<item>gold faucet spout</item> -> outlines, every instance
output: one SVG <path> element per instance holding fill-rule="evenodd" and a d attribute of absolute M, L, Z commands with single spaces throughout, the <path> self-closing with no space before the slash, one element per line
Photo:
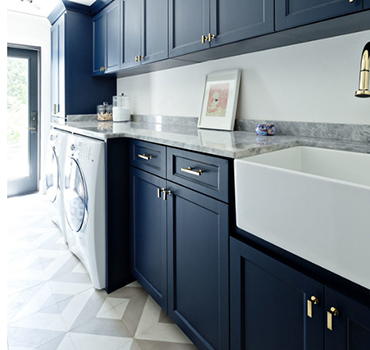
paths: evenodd
<path fill-rule="evenodd" d="M 358 97 L 370 97 L 369 85 L 370 79 L 369 68 L 370 70 L 370 42 L 368 42 L 365 46 L 362 53 L 360 68 L 359 85 L 359 89 L 355 92 L 355 96 Z"/>

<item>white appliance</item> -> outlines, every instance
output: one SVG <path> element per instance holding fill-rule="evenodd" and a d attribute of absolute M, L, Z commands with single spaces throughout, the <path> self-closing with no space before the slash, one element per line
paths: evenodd
<path fill-rule="evenodd" d="M 63 199 L 64 177 L 64 166 L 66 149 L 69 133 L 53 129 L 50 132 L 47 154 L 46 169 L 46 187 L 47 195 L 51 203 L 50 210 L 51 219 L 60 229 L 65 242 L 67 242 Z"/>
<path fill-rule="evenodd" d="M 105 147 L 104 142 L 80 136 L 70 135 L 68 140 L 66 156 L 64 187 L 64 205 L 67 225 L 66 225 L 67 237 L 69 248 L 80 260 L 83 263 L 89 274 L 94 288 L 99 289 L 105 288 L 105 276 L 106 256 L 105 252 L 106 232 L 105 198 Z"/>

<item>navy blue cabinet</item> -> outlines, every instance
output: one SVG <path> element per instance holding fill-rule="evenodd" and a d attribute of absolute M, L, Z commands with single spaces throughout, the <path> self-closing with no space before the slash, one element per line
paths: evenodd
<path fill-rule="evenodd" d="M 370 0 L 364 0 L 364 7 L 365 9 L 369 9 L 370 7 Z"/>
<path fill-rule="evenodd" d="M 224 203 L 167 181 L 167 190 L 172 191 L 168 198 L 168 258 L 169 268 L 168 291 L 168 314 L 190 338 L 199 349 L 216 349 L 223 350 L 228 349 L 229 345 L 228 328 L 229 330 L 228 313 L 228 205 Z"/>
<path fill-rule="evenodd" d="M 346 296 L 345 296 L 330 288 L 325 287 L 325 311 L 326 323 L 325 338 L 326 350 L 366 350 L 370 348 L 370 308 L 363 305 Z M 330 331 L 329 326 L 332 318 L 332 328 Z M 337 311 L 337 315 L 334 315 L 335 311 Z"/>
<path fill-rule="evenodd" d="M 173 57 L 210 48 L 208 42 L 204 40 L 204 36 L 207 36 L 209 32 L 210 22 L 209 12 L 210 8 L 209 0 L 170 0 L 169 5 L 169 26 L 170 30 L 169 35 L 169 56 Z"/>
<path fill-rule="evenodd" d="M 229 271 L 228 267 L 229 251 L 228 231 L 229 227 L 229 209 L 227 191 L 222 190 L 224 186 L 228 186 L 228 162 L 219 158 L 171 148 L 137 140 L 130 140 L 131 190 L 131 270 L 133 275 L 194 343 L 201 350 L 229 350 Z M 212 191 L 207 195 L 200 192 L 208 188 Z M 220 195 L 224 201 L 215 199 Z M 219 180 L 213 182 L 214 177 Z M 198 181 L 193 182 L 192 177 Z"/>
<path fill-rule="evenodd" d="M 131 245 L 131 273 L 136 279 L 162 308 L 167 312 L 167 245 L 166 222 L 166 203 L 158 194 L 158 189 L 166 188 L 165 180 L 141 170 L 131 167 L 130 179 L 131 201 L 130 217 Z"/>
<path fill-rule="evenodd" d="M 169 53 L 170 57 L 178 56 L 245 39 L 273 32 L 274 30 L 274 0 L 268 0 L 257 1 L 251 0 L 204 0 L 200 1 L 194 0 L 170 0 L 170 41 Z"/>
<path fill-rule="evenodd" d="M 258 350 L 265 349 L 284 350 L 288 349 L 303 350 L 316 350 L 323 349 L 323 325 L 324 287 L 319 283 L 231 237 L 230 246 L 230 310 L 231 350 Z M 317 299 L 318 304 L 311 303 L 312 309 L 312 317 L 308 316 L 307 300 L 311 300 L 311 296 Z"/>
<path fill-rule="evenodd" d="M 359 11 L 363 9 L 363 0 L 345 1 L 347 0 L 311 0 L 307 1 L 295 0 L 275 0 L 275 29 L 278 31 L 311 23 L 324 20 Z"/>
<path fill-rule="evenodd" d="M 133 67 L 143 64 L 149 63 L 164 59 L 168 57 L 168 0 L 123 0 L 123 31 L 121 63 L 121 69 Z"/>
<path fill-rule="evenodd" d="M 96 112 L 96 105 L 101 101 L 109 101 L 116 92 L 116 82 L 114 78 L 110 78 L 102 80 L 93 78 L 91 73 L 92 71 L 92 59 L 93 55 L 92 46 L 92 20 L 91 16 L 86 14 L 69 10 L 64 12 L 54 24 L 51 29 L 51 114 L 52 120 L 64 119 L 68 114 L 88 114 Z"/>
<path fill-rule="evenodd" d="M 120 66 L 120 53 L 121 31 L 121 0 L 116 0 L 96 15 L 94 16 L 92 21 L 93 25 L 93 75 L 102 75 L 106 73 L 110 73 L 118 70 Z"/>
<path fill-rule="evenodd" d="M 274 32 L 274 0 L 262 0 L 258 1 L 252 0 L 211 0 L 211 27 L 210 31 L 211 35 L 211 47 L 222 45 Z M 213 34 L 216 38 L 212 38 Z"/>
<path fill-rule="evenodd" d="M 230 311 L 231 349 L 236 350 L 246 349 L 251 350 L 269 349 L 280 350 L 290 349 L 321 350 L 368 350 L 370 345 L 370 311 L 369 307 L 342 294 L 307 276 L 234 238 L 230 238 Z"/>

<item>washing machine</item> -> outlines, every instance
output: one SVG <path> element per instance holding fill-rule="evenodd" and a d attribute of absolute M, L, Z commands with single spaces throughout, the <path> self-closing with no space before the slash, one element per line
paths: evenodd
<path fill-rule="evenodd" d="M 66 221 L 66 228 L 68 245 L 71 252 L 75 254 L 84 265 L 90 276 L 94 288 L 101 289 L 105 288 L 106 260 L 105 245 L 106 247 L 105 180 L 105 143 L 101 141 L 81 136 L 70 135 L 68 139 L 66 155 L 64 179 L 64 206 Z"/>
<path fill-rule="evenodd" d="M 50 207 L 50 213 L 51 219 L 60 229 L 65 242 L 67 242 L 63 195 L 64 181 L 64 166 L 66 150 L 69 133 L 53 129 L 50 132 L 48 145 L 46 165 L 46 190 L 47 196 L 51 204 Z"/>

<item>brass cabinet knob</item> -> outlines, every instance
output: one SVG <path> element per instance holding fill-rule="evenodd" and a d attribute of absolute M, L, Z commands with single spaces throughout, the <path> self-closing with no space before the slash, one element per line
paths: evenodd
<path fill-rule="evenodd" d="M 317 297 L 313 296 L 311 296 L 311 298 L 307 300 L 307 316 L 311 318 L 313 317 L 313 304 L 315 305 L 319 304 L 319 301 Z"/>
<path fill-rule="evenodd" d="M 138 62 L 139 58 L 138 56 L 135 56 L 135 62 Z"/>
<path fill-rule="evenodd" d="M 106 67 L 102 66 L 101 68 L 100 66 L 100 70 L 101 72 L 106 70 Z"/>
<path fill-rule="evenodd" d="M 213 38 L 214 40 L 215 36 L 216 35 L 211 34 L 210 32 L 208 35 L 208 41 L 211 42 Z"/>
<path fill-rule="evenodd" d="M 143 60 L 144 58 L 144 56 L 139 55 L 138 57 L 139 61 Z"/>
<path fill-rule="evenodd" d="M 327 328 L 332 331 L 333 329 L 333 316 L 339 316 L 339 312 L 335 307 L 331 307 L 327 313 Z"/>

